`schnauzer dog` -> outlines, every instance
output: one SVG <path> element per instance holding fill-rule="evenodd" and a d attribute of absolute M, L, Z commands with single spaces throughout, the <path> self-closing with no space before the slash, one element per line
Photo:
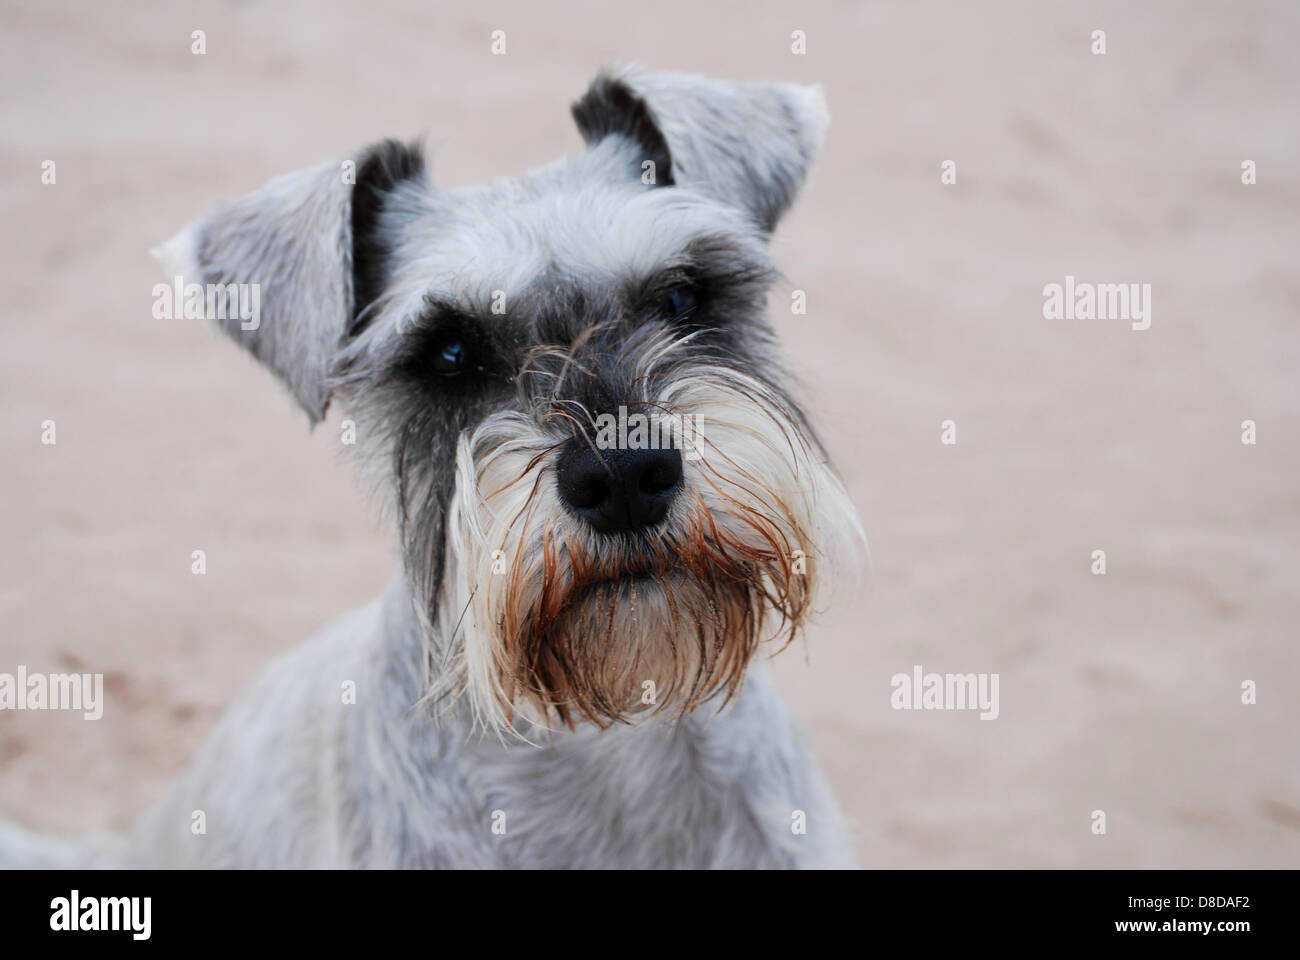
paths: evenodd
<path fill-rule="evenodd" d="M 315 425 L 337 399 L 363 470 L 398 529 L 404 563 L 385 595 L 275 663 L 228 714 L 185 774 L 129 835 L 65 844 L 4 827 L 0 860 L 33 864 L 204 867 L 849 867 L 851 845 L 827 786 L 801 741 L 761 659 L 792 641 L 816 607 L 830 569 L 857 556 L 861 533 L 854 510 L 791 390 L 765 304 L 775 276 L 766 241 L 808 174 L 829 119 L 820 87 L 739 83 L 628 68 L 600 74 L 573 109 L 586 151 L 517 177 L 453 191 L 431 187 L 419 148 L 386 140 L 345 161 L 278 178 L 193 224 L 159 250 L 169 275 L 208 286 L 259 285 L 261 313 L 254 324 L 221 312 L 217 324 L 282 380 Z"/>

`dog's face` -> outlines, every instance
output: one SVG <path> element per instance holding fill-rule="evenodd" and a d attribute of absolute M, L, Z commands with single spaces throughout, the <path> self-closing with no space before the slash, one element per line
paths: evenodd
<path fill-rule="evenodd" d="M 210 215 L 170 243 L 167 253 L 188 282 L 261 284 L 262 317 L 256 330 L 224 326 L 284 379 L 315 422 L 335 397 L 355 422 L 358 447 L 395 511 L 415 606 L 429 639 L 434 693 L 466 694 L 478 718 L 487 725 L 591 721 L 602 725 L 661 710 L 680 713 L 735 689 L 762 640 L 793 637 L 811 609 L 814 585 L 836 543 L 857 533 L 856 517 L 787 384 L 764 304 L 775 274 L 765 240 L 807 174 L 827 119 L 819 90 L 627 71 L 599 77 L 573 111 L 589 148 L 584 153 L 511 180 L 445 192 L 430 186 L 419 151 L 390 141 L 365 150 L 352 161 L 282 178 Z"/>

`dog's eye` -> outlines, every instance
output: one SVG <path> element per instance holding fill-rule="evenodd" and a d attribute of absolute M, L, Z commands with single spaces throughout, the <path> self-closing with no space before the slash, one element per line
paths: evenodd
<path fill-rule="evenodd" d="M 463 341 L 457 338 L 449 337 L 435 345 L 432 355 L 432 368 L 435 373 L 444 376 L 456 376 L 465 370 L 469 363 L 469 351 Z"/>
<path fill-rule="evenodd" d="M 661 311 L 666 318 L 675 321 L 685 319 L 694 313 L 698 304 L 696 294 L 690 287 L 680 286 L 668 291 L 663 297 L 661 303 Z"/>

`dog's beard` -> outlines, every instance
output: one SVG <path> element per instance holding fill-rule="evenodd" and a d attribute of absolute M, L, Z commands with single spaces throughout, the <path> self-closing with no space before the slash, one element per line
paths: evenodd
<path fill-rule="evenodd" d="M 814 588 L 829 560 L 861 535 L 855 513 L 840 483 L 786 404 L 767 385 L 726 368 L 708 368 L 661 389 L 656 409 L 701 418 L 702 430 L 683 449 L 684 484 L 660 526 L 637 535 L 601 536 L 565 511 L 556 493 L 553 460 L 571 431 L 572 412 L 550 424 L 516 413 L 495 414 L 459 442 L 456 491 L 448 513 L 448 556 L 436 630 L 434 695 L 466 696 L 479 723 L 490 728 L 519 730 L 518 719 L 542 726 L 588 721 L 602 726 L 663 710 L 677 717 L 716 697 L 720 707 L 737 691 L 751 657 L 768 641 L 780 650 L 794 638 L 814 608 Z"/>
<path fill-rule="evenodd" d="M 763 546 L 751 546 L 718 527 L 699 498 L 688 510 L 685 531 L 659 533 L 639 544 L 595 547 L 571 531 L 566 540 L 551 523 L 542 526 L 540 558 L 507 572 L 494 647 L 495 667 L 511 688 L 501 691 L 513 705 L 521 699 L 543 710 L 550 707 L 565 723 L 580 718 L 603 724 L 667 703 L 687 711 L 719 689 L 734 690 L 758 643 L 766 605 L 779 610 L 792 628 L 803 620 L 808 594 L 775 530 L 762 530 Z"/>

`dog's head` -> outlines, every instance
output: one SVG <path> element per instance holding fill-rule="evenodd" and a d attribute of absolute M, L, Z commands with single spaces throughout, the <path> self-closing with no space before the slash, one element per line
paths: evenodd
<path fill-rule="evenodd" d="M 223 328 L 281 377 L 315 423 L 336 397 L 356 426 L 357 446 L 386 491 L 400 527 L 407 575 L 428 638 L 435 693 L 466 694 L 480 721 L 501 727 L 515 719 L 607 724 L 663 708 L 679 713 L 734 690 L 763 640 L 792 638 L 812 608 L 814 588 L 836 544 L 857 534 L 855 514 L 793 397 L 764 306 L 774 276 L 766 240 L 808 173 L 828 119 L 820 89 L 626 71 L 599 76 L 572 111 L 587 145 L 585 152 L 512 179 L 451 191 L 430 186 L 419 149 L 388 141 L 365 149 L 351 160 L 284 177 L 217 210 L 166 245 L 163 256 L 186 281 L 211 284 L 259 283 L 261 312 L 256 324 L 221 321 Z"/>

